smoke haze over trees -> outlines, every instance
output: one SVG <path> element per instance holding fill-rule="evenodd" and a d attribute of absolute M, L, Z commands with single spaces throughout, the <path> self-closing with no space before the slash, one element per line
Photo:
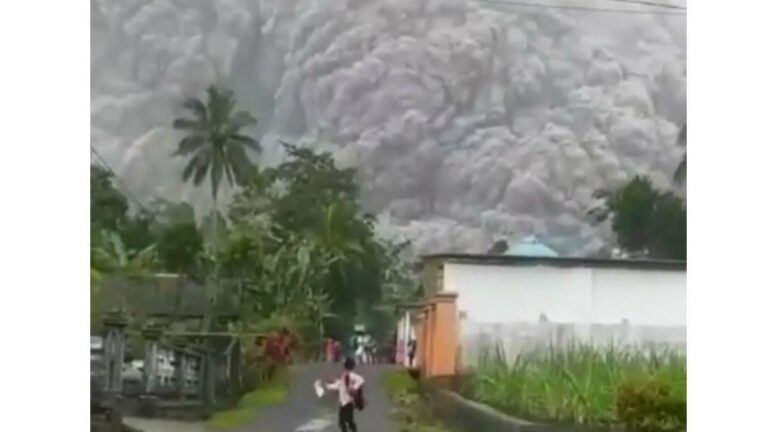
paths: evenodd
<path fill-rule="evenodd" d="M 593 225 L 588 216 L 595 190 L 616 190 L 638 175 L 649 179 L 659 191 L 676 188 L 672 178 L 685 150 L 675 142 L 685 120 L 686 87 L 685 15 L 606 13 L 498 6 L 466 0 L 213 0 L 184 1 L 92 0 L 91 140 L 135 194 L 146 201 L 156 198 L 192 202 L 201 216 L 211 209 L 210 191 L 185 185 L 180 179 L 184 161 L 169 159 L 181 136 L 169 126 L 181 111 L 178 101 L 202 94 L 210 83 L 223 83 L 235 90 L 240 104 L 260 120 L 253 132 L 263 146 L 260 165 L 277 163 L 286 157 L 279 139 L 332 151 L 341 165 L 357 168 L 361 205 L 379 218 L 381 232 L 393 238 L 409 238 L 418 252 L 457 251 L 486 252 L 499 237 L 534 234 L 564 254 L 590 254 L 615 241 L 609 224 Z M 222 201 L 230 201 L 232 193 L 223 186 Z M 621 5 L 622 9 L 645 11 L 643 6 Z"/>

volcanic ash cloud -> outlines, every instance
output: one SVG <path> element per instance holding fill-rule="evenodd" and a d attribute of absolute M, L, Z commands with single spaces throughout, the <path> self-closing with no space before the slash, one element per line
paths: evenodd
<path fill-rule="evenodd" d="M 334 151 L 342 162 L 359 168 L 365 205 L 380 216 L 385 235 L 412 238 L 418 252 L 483 251 L 499 236 L 537 234 L 563 253 L 588 254 L 611 242 L 609 230 L 590 226 L 586 216 L 594 189 L 617 186 L 635 174 L 649 175 L 660 187 L 668 187 L 681 153 L 674 140 L 685 117 L 685 16 L 591 13 L 540 8 L 496 7 L 480 2 L 437 0 L 261 0 L 136 1 L 96 0 L 92 2 L 92 142 L 141 197 L 188 198 L 200 208 L 208 205 L 206 190 L 193 191 L 179 181 L 180 160 L 167 160 L 179 136 L 169 128 L 182 96 L 201 92 L 213 80 L 233 86 L 242 104 L 262 120 L 257 132 L 266 145 L 265 163 L 278 157 L 277 137 L 318 144 Z"/>

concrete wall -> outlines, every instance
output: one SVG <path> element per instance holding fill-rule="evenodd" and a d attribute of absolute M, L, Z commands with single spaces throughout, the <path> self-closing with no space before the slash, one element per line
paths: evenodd
<path fill-rule="evenodd" d="M 443 291 L 458 293 L 457 305 L 461 318 L 460 324 L 461 360 L 463 366 L 470 366 L 475 362 L 482 347 L 497 344 L 504 346 L 507 355 L 511 357 L 524 350 L 546 345 L 550 343 L 563 344 L 576 340 L 599 345 L 614 344 L 647 348 L 669 347 L 684 350 L 686 338 L 686 271 L 621 268 L 559 267 L 545 265 L 513 266 L 445 263 Z"/>

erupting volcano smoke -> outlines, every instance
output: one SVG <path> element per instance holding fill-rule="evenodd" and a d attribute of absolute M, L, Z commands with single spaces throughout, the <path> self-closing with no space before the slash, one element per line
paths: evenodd
<path fill-rule="evenodd" d="M 594 189 L 617 186 L 636 174 L 648 175 L 659 187 L 668 187 L 682 151 L 674 142 L 685 117 L 685 15 L 602 13 L 534 7 L 517 7 L 465 0 L 92 0 L 92 31 L 92 142 L 138 196 L 188 200 L 203 207 L 209 193 L 180 183 L 180 160 L 169 159 L 179 136 L 169 128 L 184 95 L 198 95 L 213 81 L 233 87 L 241 105 L 261 119 L 256 133 L 262 137 L 266 162 L 277 160 L 277 137 L 333 149 L 341 162 L 359 168 L 365 207 L 379 215 L 385 234 L 411 238 L 418 252 L 485 251 L 495 239 L 508 234 L 536 234 L 564 254 L 591 254 L 611 240 L 608 230 L 591 226 L 586 216 Z M 564 4 L 606 7 L 606 2 L 578 1 Z M 622 5 L 622 10 L 649 11 L 642 6 Z"/>

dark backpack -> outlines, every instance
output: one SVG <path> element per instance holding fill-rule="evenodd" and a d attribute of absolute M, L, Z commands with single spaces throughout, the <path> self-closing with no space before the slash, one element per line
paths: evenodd
<path fill-rule="evenodd" d="M 365 407 L 366 403 L 363 392 L 363 386 L 361 386 L 356 390 L 352 392 L 349 388 L 349 375 L 345 375 L 345 385 L 349 393 L 353 400 L 353 404 L 356 410 L 362 411 Z"/>

